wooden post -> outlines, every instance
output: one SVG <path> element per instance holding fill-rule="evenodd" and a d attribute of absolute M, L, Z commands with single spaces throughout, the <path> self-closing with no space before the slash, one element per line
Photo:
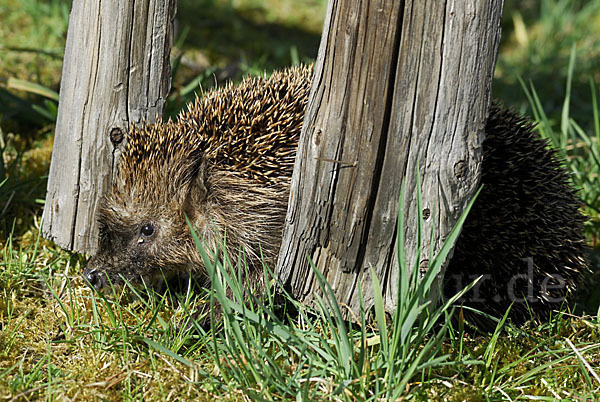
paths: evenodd
<path fill-rule="evenodd" d="M 85 253 L 92 253 L 98 243 L 95 217 L 97 202 L 109 184 L 129 125 L 143 120 L 151 121 L 162 115 L 164 104 L 170 88 L 170 67 L 169 60 L 176 6 L 176 0 L 111 1 L 81 0 L 72 2 L 63 67 L 57 124 L 43 219 L 43 235 L 64 248 Z"/>
<path fill-rule="evenodd" d="M 359 309 L 357 282 L 361 283 L 367 309 L 373 304 L 369 267 L 373 267 L 384 286 L 386 307 L 392 312 L 396 305 L 396 284 L 399 273 L 396 255 L 398 201 L 402 181 L 406 182 L 404 235 L 409 266 L 414 266 L 416 255 L 416 179 L 420 173 L 425 234 L 435 227 L 432 250 L 437 251 L 478 188 L 482 156 L 481 146 L 490 98 L 491 82 L 499 44 L 502 1 L 474 0 L 367 0 L 360 2 L 345 0 L 330 0 L 293 176 L 286 225 L 277 267 L 278 276 L 302 302 L 309 303 L 320 290 L 308 261 L 308 255 L 331 284 L 338 299 L 356 313 Z M 422 245 L 426 256 L 431 248 L 426 234 Z M 418 262 L 422 270 L 428 267 L 428 257 Z"/>

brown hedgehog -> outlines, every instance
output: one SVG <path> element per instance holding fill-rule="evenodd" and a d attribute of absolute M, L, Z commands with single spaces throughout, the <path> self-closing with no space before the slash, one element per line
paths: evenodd
<path fill-rule="evenodd" d="M 98 289 L 105 287 L 108 278 L 113 285 L 120 285 L 124 279 L 157 288 L 166 280 L 192 272 L 200 282 L 206 279 L 201 257 L 192 239 L 186 220 L 186 216 L 198 231 L 198 235 L 214 250 L 225 238 L 228 254 L 233 257 L 242 249 L 249 267 L 262 267 L 261 256 L 269 263 L 274 262 L 280 246 L 282 225 L 286 214 L 290 179 L 313 71 L 310 67 L 299 67 L 275 73 L 270 77 L 247 78 L 238 86 L 230 85 L 207 93 L 178 116 L 178 120 L 131 128 L 119 164 L 117 178 L 101 202 L 98 215 L 99 229 L 99 251 L 89 262 L 84 275 L 88 282 Z M 250 268 L 251 278 L 246 278 L 249 285 L 260 286 L 260 274 Z"/>
<path fill-rule="evenodd" d="M 191 273 L 206 280 L 202 259 L 193 242 L 185 219 L 186 215 L 209 247 L 216 247 L 224 239 L 232 260 L 243 249 L 251 275 L 245 280 L 248 287 L 261 287 L 261 254 L 268 265 L 274 266 L 281 239 L 296 148 L 309 92 L 312 71 L 310 67 L 298 67 L 275 73 L 269 78 L 247 78 L 238 86 L 231 85 L 207 93 L 174 121 L 132 128 L 120 161 L 117 178 L 102 202 L 98 218 L 100 230 L 99 251 L 90 261 L 84 275 L 88 282 L 99 290 L 109 282 L 119 285 L 123 279 L 159 288 L 163 280 Z M 582 233 L 583 217 L 578 210 L 579 203 L 556 156 L 525 121 L 495 105 L 491 108 L 484 145 L 483 188 L 466 222 L 447 272 L 444 293 L 450 296 L 481 274 L 484 279 L 460 302 L 499 317 L 513 301 L 512 316 L 518 323 L 529 317 L 528 309 L 544 317 L 573 290 L 585 268 L 585 242 Z"/>

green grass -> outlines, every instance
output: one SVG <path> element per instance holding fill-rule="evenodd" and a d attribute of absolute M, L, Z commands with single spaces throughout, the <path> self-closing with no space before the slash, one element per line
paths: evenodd
<path fill-rule="evenodd" d="M 430 270 L 419 281 L 419 270 L 406 264 L 402 235 L 398 241 L 399 266 L 404 275 L 399 275 L 398 289 L 399 293 L 398 308 L 391 316 L 391 324 L 386 320 L 381 285 L 371 270 L 374 293 L 374 318 L 367 320 L 367 311 L 359 288 L 361 305 L 357 324 L 343 320 L 342 308 L 321 273 L 312 265 L 319 282 L 321 292 L 313 309 L 298 304 L 281 288 L 288 304 L 295 304 L 298 318 L 281 320 L 275 312 L 273 289 L 267 288 L 267 306 L 258 299 L 246 295 L 234 273 L 243 271 L 243 267 L 232 265 L 226 256 L 222 261 L 213 262 L 214 258 L 203 252 L 203 259 L 213 283 L 212 290 L 214 298 L 223 308 L 223 329 L 211 345 L 211 353 L 222 377 L 221 382 L 236 389 L 244 388 L 251 399 L 287 399 L 299 397 L 303 400 L 325 399 L 332 397 L 363 400 L 378 399 L 394 400 L 407 393 L 411 381 L 416 375 L 450 363 L 447 355 L 439 355 L 446 332 L 452 304 L 468 289 L 439 306 L 430 306 L 429 301 L 443 263 L 458 235 L 468 211 L 465 212 L 437 256 L 433 258 Z M 265 284 L 274 283 L 272 274 L 265 266 Z M 198 248 L 203 251 L 201 239 L 195 236 Z M 403 216 L 404 206 L 400 205 L 399 217 Z M 445 320 L 446 324 L 439 328 L 435 325 Z M 404 226 L 400 217 L 399 226 Z M 420 204 L 420 193 L 416 196 Z"/>
<path fill-rule="evenodd" d="M 312 309 L 297 304 L 284 293 L 285 303 L 275 303 L 271 285 L 262 299 L 244 293 L 238 274 L 244 270 L 243 260 L 233 263 L 226 254 L 221 261 L 203 250 L 205 263 L 214 284 L 208 299 L 197 293 L 186 293 L 158 295 L 129 287 L 103 297 L 83 285 L 79 273 L 80 261 L 37 237 L 27 249 L 17 249 L 10 241 L 6 243 L 0 273 L 0 396 L 35 399 L 166 399 L 175 395 L 183 401 L 217 397 L 234 399 L 369 400 L 409 397 L 424 401 L 437 398 L 479 400 L 529 399 L 533 397 L 590 398 L 600 392 L 596 371 L 600 340 L 600 317 L 573 319 L 561 313 L 548 323 L 515 328 L 501 320 L 493 334 L 479 334 L 459 319 L 457 328 L 449 321 L 451 300 L 441 307 L 428 306 L 427 300 L 442 262 L 458 232 L 454 230 L 423 279 L 418 280 L 418 269 L 400 277 L 399 288 L 406 289 L 390 321 L 385 317 L 380 286 L 373 276 L 374 318 L 368 319 L 363 308 L 356 323 L 343 321 L 340 306 L 321 276 L 321 297 Z M 218 302 L 223 308 L 223 323 L 204 330 L 197 322 L 208 306 Z M 398 252 L 401 269 L 408 273 L 400 237 Z M 265 283 L 273 284 L 272 273 L 265 267 Z M 204 250 L 200 239 L 196 238 L 199 249 Z"/>
<path fill-rule="evenodd" d="M 90 291 L 79 279 L 86 259 L 63 251 L 38 236 L 56 109 L 53 91 L 58 91 L 69 3 L 61 0 L 0 0 L 0 291 L 0 397 L 23 399 L 151 399 L 253 399 L 354 400 L 401 397 L 418 400 L 521 400 L 592 399 L 600 393 L 600 297 L 598 272 L 591 275 L 574 311 L 556 314 L 549 323 L 531 323 L 519 329 L 501 320 L 494 334 L 480 334 L 458 317 L 431 331 L 436 316 L 450 313 L 424 304 L 427 281 L 400 284 L 410 291 L 389 323 L 385 321 L 380 300 L 376 302 L 372 320 L 361 314 L 353 324 L 340 319 L 339 307 L 323 282 L 321 302 L 309 309 L 287 300 L 285 309 L 271 297 L 260 299 L 244 297 L 230 260 L 209 264 L 218 279 L 210 298 L 194 293 L 136 298 L 134 289 L 105 298 Z M 503 21 L 503 35 L 494 84 L 494 95 L 537 120 L 540 133 L 558 148 L 585 204 L 583 209 L 591 217 L 585 229 L 592 246 L 600 245 L 600 187 L 598 183 L 600 152 L 599 86 L 600 80 L 600 1 L 554 0 L 508 0 Z M 172 60 L 175 76 L 167 113 L 175 114 L 198 89 L 315 58 L 325 6 L 325 0 L 180 0 L 179 28 Z M 223 329 L 219 333 L 199 326 L 197 321 L 212 301 L 224 305 Z M 416 315 L 417 311 L 429 309 L 430 315 Z"/>

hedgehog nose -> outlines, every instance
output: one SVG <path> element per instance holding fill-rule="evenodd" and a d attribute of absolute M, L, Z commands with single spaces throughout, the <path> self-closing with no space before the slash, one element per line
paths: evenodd
<path fill-rule="evenodd" d="M 92 269 L 86 268 L 83 274 L 84 279 L 88 284 L 88 285 L 97 290 L 100 290 L 104 285 L 105 279 L 105 275 L 101 272 L 96 269 Z"/>

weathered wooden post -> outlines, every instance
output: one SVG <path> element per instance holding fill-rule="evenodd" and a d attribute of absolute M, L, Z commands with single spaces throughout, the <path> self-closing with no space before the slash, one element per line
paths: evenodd
<path fill-rule="evenodd" d="M 424 234 L 434 227 L 433 250 L 437 251 L 478 187 L 482 157 L 481 142 L 490 99 L 491 83 L 499 41 L 503 1 L 473 0 L 370 0 L 359 2 L 348 0 L 330 0 L 309 101 L 292 180 L 290 202 L 277 269 L 280 278 L 302 302 L 310 302 L 319 288 L 308 261 L 309 255 L 331 285 L 339 301 L 358 312 L 357 281 L 361 282 L 367 308 L 373 304 L 369 267 L 373 267 L 385 286 L 385 306 L 392 311 L 396 304 L 395 286 L 399 273 L 396 255 L 398 201 L 402 180 L 406 182 L 404 231 L 408 263 L 413 266 L 416 256 L 416 178 L 420 174 L 423 200 Z M 427 250 L 418 265 L 427 270 Z M 423 241 L 423 251 L 430 248 L 428 234 Z"/>
<path fill-rule="evenodd" d="M 110 182 L 129 123 L 139 123 L 143 120 L 150 121 L 162 115 L 164 104 L 170 88 L 171 71 L 169 61 L 176 4 L 176 0 L 110 1 L 81 0 L 72 2 L 63 67 L 58 117 L 44 213 L 43 235 L 64 248 L 85 253 L 93 252 L 97 242 L 95 215 L 97 201 Z"/>

